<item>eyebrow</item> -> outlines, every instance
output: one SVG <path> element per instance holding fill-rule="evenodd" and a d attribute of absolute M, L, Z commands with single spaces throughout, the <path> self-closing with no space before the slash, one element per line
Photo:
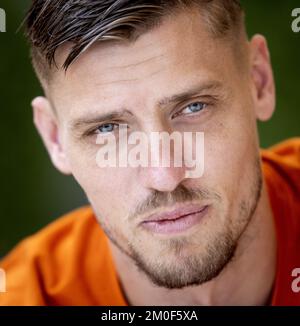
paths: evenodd
<path fill-rule="evenodd" d="M 221 82 L 217 81 L 213 81 L 198 85 L 197 85 L 189 89 L 178 94 L 173 95 L 168 97 L 165 97 L 161 99 L 155 104 L 161 109 L 176 103 L 181 103 L 186 101 L 206 91 L 212 91 L 212 90 L 216 91 L 222 87 Z M 121 109 L 102 114 L 97 114 L 93 117 L 89 118 L 79 118 L 71 122 L 70 121 L 71 129 L 75 130 L 82 127 L 94 124 L 101 123 L 112 120 L 116 120 L 124 118 L 124 116 L 129 115 L 134 115 L 129 110 L 125 108 L 121 108 Z"/>
<path fill-rule="evenodd" d="M 206 91 L 210 91 L 215 90 L 215 91 L 221 88 L 222 86 L 221 82 L 217 81 L 212 81 L 204 84 L 198 85 L 197 85 L 181 93 L 168 97 L 166 97 L 158 101 L 157 106 L 161 108 L 176 103 L 184 102 Z"/>
<path fill-rule="evenodd" d="M 70 123 L 71 129 L 75 130 L 79 128 L 90 125 L 100 123 L 111 120 L 115 120 L 119 119 L 124 118 L 125 115 L 128 114 L 132 115 L 133 114 L 129 111 L 125 109 L 119 109 L 121 110 L 111 112 L 106 114 L 98 114 L 93 117 L 89 118 L 79 118 L 71 122 Z"/>

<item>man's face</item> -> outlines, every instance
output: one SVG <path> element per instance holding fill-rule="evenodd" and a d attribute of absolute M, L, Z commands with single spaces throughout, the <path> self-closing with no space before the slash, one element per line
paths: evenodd
<path fill-rule="evenodd" d="M 71 172 L 86 193 L 100 223 L 111 240 L 124 252 L 158 285 L 178 288 L 188 285 L 202 283 L 211 279 L 219 273 L 232 257 L 238 240 L 252 216 L 258 202 L 261 188 L 261 177 L 256 126 L 255 102 L 253 98 L 253 87 L 248 59 L 241 60 L 230 41 L 212 38 L 198 14 L 183 13 L 166 19 L 160 27 L 140 36 L 136 42 L 96 45 L 77 60 L 66 73 L 62 72 L 56 73 L 49 92 L 57 113 L 58 138 Z M 100 146 L 96 144 L 97 137 L 112 137 L 118 133 L 118 124 L 128 124 L 128 132 L 142 131 L 148 134 L 153 131 L 203 132 L 205 136 L 204 156 L 205 168 L 202 178 L 187 179 L 183 168 L 165 167 L 115 167 L 99 168 L 96 162 L 96 156 Z M 179 222 L 170 218 L 188 211 L 197 212 Z M 170 213 L 162 220 L 153 222 L 152 214 Z M 184 93 L 192 93 L 183 101 L 175 96 Z M 101 116 L 120 113 L 102 120 Z M 200 109 L 192 112 L 191 107 Z M 171 227 L 173 222 L 179 227 Z"/>

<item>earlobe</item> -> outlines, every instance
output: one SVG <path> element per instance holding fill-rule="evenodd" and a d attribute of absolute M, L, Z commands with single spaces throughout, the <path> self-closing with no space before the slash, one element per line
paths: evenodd
<path fill-rule="evenodd" d="M 250 43 L 251 53 L 251 74 L 253 86 L 253 93 L 255 105 L 257 119 L 262 121 L 266 121 L 270 119 L 274 113 L 275 107 L 275 88 L 273 75 L 267 43 L 264 37 L 260 35 L 255 35 L 252 39 Z"/>
<path fill-rule="evenodd" d="M 44 97 L 37 97 L 32 101 L 33 115 L 34 119 L 34 123 L 40 135 L 47 150 L 54 165 L 58 170 L 64 174 L 71 174 L 71 170 L 60 139 L 58 121 L 53 109 L 50 104 L 49 100 Z"/>

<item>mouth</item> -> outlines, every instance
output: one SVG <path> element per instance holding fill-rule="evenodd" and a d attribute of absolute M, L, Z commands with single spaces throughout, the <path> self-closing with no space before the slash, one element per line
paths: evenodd
<path fill-rule="evenodd" d="M 209 207 L 208 205 L 204 206 L 194 206 L 189 206 L 181 207 L 170 212 L 163 213 L 150 215 L 148 218 L 141 223 L 142 227 L 151 232 L 161 234 L 169 234 L 180 233 L 185 231 L 191 228 L 200 222 L 207 212 Z"/>

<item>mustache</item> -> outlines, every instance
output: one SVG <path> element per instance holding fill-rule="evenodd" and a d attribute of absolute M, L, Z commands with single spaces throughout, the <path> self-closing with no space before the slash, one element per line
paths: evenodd
<path fill-rule="evenodd" d="M 149 215 L 155 210 L 159 208 L 164 208 L 169 207 L 175 204 L 181 203 L 181 204 L 212 199 L 219 201 L 221 201 L 221 196 L 216 192 L 210 191 L 206 189 L 196 188 L 190 189 L 183 185 L 179 185 L 174 191 L 170 192 L 165 192 L 153 191 L 151 195 L 145 200 L 137 206 L 133 212 L 129 216 L 129 221 L 136 220 L 138 216 Z"/>

